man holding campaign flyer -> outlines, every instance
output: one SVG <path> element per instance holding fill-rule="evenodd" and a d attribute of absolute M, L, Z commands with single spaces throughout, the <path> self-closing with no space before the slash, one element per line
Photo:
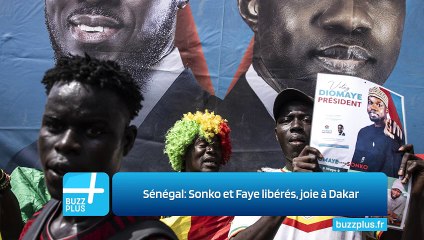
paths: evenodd
<path fill-rule="evenodd" d="M 313 99 L 295 89 L 286 89 L 277 96 L 273 110 L 276 121 L 275 132 L 284 154 L 286 166 L 282 169 L 271 169 L 263 168 L 264 171 L 295 172 L 317 172 L 322 171 L 318 163 L 323 157 L 318 149 L 308 146 L 311 130 Z M 229 239 L 283 239 L 287 240 L 306 239 L 318 239 L 322 240 L 339 239 L 394 239 L 392 233 L 386 234 L 382 232 L 341 232 L 332 230 L 332 217 L 292 216 L 266 216 L 262 217 L 236 216 L 233 221 L 229 235 Z M 411 211 L 414 211 L 408 217 L 405 229 L 405 239 L 423 239 L 411 237 L 415 234 L 424 235 L 420 224 L 424 223 L 424 209 L 421 205 L 424 201 L 424 162 L 414 155 L 412 145 L 401 146 L 398 150 L 403 156 L 398 175 L 402 177 L 402 182 L 406 183 L 413 174 L 416 178 L 412 188 Z"/>
<path fill-rule="evenodd" d="M 275 134 L 284 154 L 285 167 L 282 169 L 271 169 L 272 172 L 278 171 L 283 172 L 322 172 L 317 160 L 324 158 L 318 149 L 308 146 L 310 138 L 313 108 L 314 100 L 299 90 L 289 88 L 279 93 L 275 101 L 273 111 L 276 126 L 275 129 Z M 233 221 L 230 229 L 229 238 L 234 240 L 241 239 L 245 240 L 252 239 L 258 240 L 262 239 L 266 240 L 271 239 L 297 240 L 303 239 L 314 240 L 326 240 L 339 239 L 348 240 L 361 239 L 362 233 L 355 231 L 333 231 L 332 226 L 333 216 L 236 216 Z M 262 171 L 270 171 L 268 168 L 262 168 Z"/>

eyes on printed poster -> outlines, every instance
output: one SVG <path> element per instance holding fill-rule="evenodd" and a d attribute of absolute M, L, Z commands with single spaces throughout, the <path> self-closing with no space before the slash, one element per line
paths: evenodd
<path fill-rule="evenodd" d="M 420 39 L 424 38 L 424 25 L 421 16 L 424 9 L 424 3 L 419 0 L 344 1 L 328 0 L 299 1 L 257 0 L 211 0 L 189 1 L 184 0 L 98 1 L 52 0 L 38 1 L 1 1 L 0 8 L 0 80 L 0 157 L 0 167 L 12 171 L 16 166 L 39 167 L 37 140 L 46 98 L 45 90 L 40 82 L 45 71 L 53 66 L 56 60 L 64 56 L 88 54 L 92 57 L 116 61 L 138 81 L 144 92 L 143 109 L 132 123 L 138 127 L 137 140 L 132 151 L 126 156 L 122 167 L 122 171 L 171 171 L 167 157 L 163 152 L 165 133 L 184 113 L 207 109 L 216 112 L 228 120 L 231 130 L 233 153 L 230 160 L 221 171 L 254 171 L 264 166 L 277 168 L 283 165 L 281 148 L 275 138 L 275 122 L 272 116 L 273 102 L 278 92 L 288 87 L 297 88 L 313 96 L 318 72 L 359 77 L 388 88 L 404 96 L 406 121 L 408 125 L 408 142 L 414 144 L 416 152 L 424 152 L 424 146 L 418 134 L 424 130 L 420 121 L 424 112 L 419 106 L 423 99 L 424 75 L 424 64 L 420 59 L 424 52 Z"/>

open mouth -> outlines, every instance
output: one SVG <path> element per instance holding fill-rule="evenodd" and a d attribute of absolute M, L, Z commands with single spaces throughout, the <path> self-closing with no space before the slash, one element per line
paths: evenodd
<path fill-rule="evenodd" d="M 215 158 L 208 158 L 203 161 L 203 165 L 209 167 L 217 167 L 218 165 L 218 164 Z"/>
<path fill-rule="evenodd" d="M 105 41 L 109 39 L 113 36 L 122 28 L 122 24 L 118 20 L 114 18 L 101 15 L 85 14 L 78 14 L 72 16 L 68 19 L 72 36 L 78 41 L 85 43 L 99 43 Z"/>
<path fill-rule="evenodd" d="M 296 137 L 292 137 L 289 139 L 289 143 L 293 145 L 304 145 L 306 144 L 306 140 L 305 137 L 299 136 L 294 136 Z"/>
<path fill-rule="evenodd" d="M 303 141 L 298 140 L 297 140 L 290 141 L 290 144 L 295 145 L 305 145 L 305 142 Z"/>
<path fill-rule="evenodd" d="M 215 165 L 213 166 L 217 165 L 217 163 L 213 161 L 204 161 L 203 163 L 206 165 Z"/>
<path fill-rule="evenodd" d="M 45 173 L 47 178 L 48 176 L 48 179 L 55 181 L 62 181 L 61 179 L 63 178 L 64 174 L 64 173 L 56 169 L 48 168 L 46 172 Z"/>
<path fill-rule="evenodd" d="M 50 174 L 57 178 L 59 177 L 62 178 L 70 169 L 68 168 L 70 167 L 63 163 L 69 160 L 62 156 L 57 156 L 53 159 L 50 159 L 47 163 L 45 167 L 46 171 Z"/>
<path fill-rule="evenodd" d="M 339 73 L 354 74 L 369 61 L 371 60 L 371 57 L 367 50 L 361 47 L 357 46 L 335 45 L 319 49 L 315 54 L 316 58 L 322 63 L 323 67 L 330 71 L 330 72 Z"/>
<path fill-rule="evenodd" d="M 369 112 L 369 116 L 372 118 L 376 118 L 380 116 L 376 113 L 374 112 Z"/>

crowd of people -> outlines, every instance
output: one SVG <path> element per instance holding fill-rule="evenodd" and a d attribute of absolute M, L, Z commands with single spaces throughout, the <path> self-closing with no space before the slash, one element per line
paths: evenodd
<path fill-rule="evenodd" d="M 111 176 L 121 170 L 193 172 L 218 172 L 224 166 L 231 170 L 273 172 L 323 172 L 318 161 L 325 156 L 317 149 L 309 146 L 314 101 L 313 96 L 316 74 L 321 72 L 358 76 L 379 84 L 384 83 L 394 67 L 399 51 L 405 13 L 405 0 L 368 2 L 366 7 L 364 1 L 318 1 L 311 9 L 298 1 L 270 1 L 238 0 L 240 14 L 255 34 L 255 42 L 252 65 L 222 101 L 211 95 L 198 84 L 191 71 L 183 66 L 174 39 L 177 12 L 188 3 L 183 0 L 161 0 L 159 4 L 120 4 L 121 9 L 117 10 L 111 2 L 83 1 L 46 1 L 46 21 L 56 58 L 56 65 L 45 73 L 43 80 L 47 96 L 38 139 L 14 156 L 0 176 L 0 229 L 2 239 L 217 239 L 325 239 L 401 239 L 424 239 L 424 161 L 414 154 L 413 145 L 401 145 L 393 139 L 397 137 L 386 132 L 388 100 L 384 92 L 377 87 L 369 90 L 367 113 L 373 124 L 359 131 L 353 161 L 369 164 L 369 171 L 381 171 L 392 177 L 399 178 L 388 191 L 388 218 L 390 223 L 399 222 L 405 208 L 404 185 L 413 178 L 410 204 L 404 231 L 395 233 L 347 231 L 332 231 L 332 216 L 172 216 L 158 217 L 116 216 L 112 212 L 103 217 L 65 217 L 61 207 L 63 175 L 68 172 L 104 172 Z M 114 20 L 124 27 L 128 21 L 134 21 L 136 33 L 127 33 L 129 38 L 118 39 L 118 43 L 104 42 L 93 48 L 94 38 L 105 38 L 107 34 L 90 36 L 95 31 L 86 25 L 105 22 L 113 32 Z M 114 11 L 132 12 L 135 19 L 113 19 Z M 338 134 L 345 137 L 344 126 L 339 124 Z M 195 225 L 201 225 L 195 233 L 189 230 Z M 376 144 L 383 147 L 370 149 L 369 144 Z M 164 12 L 166 16 L 158 16 L 154 12 Z M 111 47 L 123 47 L 112 51 Z M 159 164 L 151 164 L 153 158 Z M 71 24 L 60 25 L 68 20 Z"/>

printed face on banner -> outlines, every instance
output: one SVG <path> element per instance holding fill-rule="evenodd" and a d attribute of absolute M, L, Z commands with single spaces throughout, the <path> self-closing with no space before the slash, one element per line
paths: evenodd
<path fill-rule="evenodd" d="M 391 191 L 391 198 L 394 199 L 399 198 L 401 194 L 401 191 L 400 190 L 396 188 L 392 188 Z"/>
<path fill-rule="evenodd" d="M 409 202 L 410 198 L 410 194 L 408 190 L 411 186 L 411 181 L 406 185 L 402 184 L 398 178 L 393 178 L 389 177 L 388 180 L 387 200 L 388 206 L 387 213 L 388 211 L 388 223 L 390 228 L 398 229 L 402 229 L 405 225 Z"/>
<path fill-rule="evenodd" d="M 215 172 L 219 171 L 221 165 L 222 159 L 222 153 L 221 146 L 219 138 L 216 136 L 212 138 L 212 142 L 208 143 L 205 139 L 201 138 L 197 138 L 192 146 L 188 148 L 188 152 L 185 158 L 185 171 L 190 172 Z"/>
<path fill-rule="evenodd" d="M 45 7 L 46 21 L 52 43 L 56 56 L 70 53 L 75 55 L 82 55 L 86 52 L 93 57 L 98 58 L 118 61 L 121 65 L 142 68 L 149 68 L 172 50 L 175 31 L 177 4 L 176 0 L 121 0 L 99 1 L 61 0 L 45 0 Z"/>
<path fill-rule="evenodd" d="M 58 83 L 51 89 L 46 105 L 39 136 L 38 147 L 48 189 L 53 198 L 61 200 L 62 182 L 63 175 L 68 172 L 92 172 L 97 171 L 112 174 L 119 170 L 122 157 L 129 138 L 126 137 L 126 124 L 129 120 L 129 115 L 123 103 L 117 95 L 108 90 L 100 89 L 74 82 L 68 84 Z"/>
<path fill-rule="evenodd" d="M 367 111 L 370 119 L 372 121 L 376 124 L 380 123 L 384 124 L 384 120 L 386 119 L 387 109 L 383 102 L 383 101 L 378 98 L 371 96 L 369 96 L 368 99 Z"/>
<path fill-rule="evenodd" d="M 343 125 L 338 125 L 338 130 L 339 134 L 343 133 L 343 129 L 344 129 Z"/>
<path fill-rule="evenodd" d="M 290 104 L 286 104 L 281 111 L 280 115 L 277 120 L 277 124 L 275 129 L 277 138 L 285 156 L 291 158 L 297 157 L 305 146 L 309 144 L 311 130 L 312 116 L 313 107 L 300 102 L 291 102 Z"/>
<path fill-rule="evenodd" d="M 366 79 L 379 84 L 385 83 L 396 62 L 399 52 L 403 29 L 405 13 L 405 0 L 360 1 L 344 0 L 315 0 L 306 2 L 290 0 L 286 1 L 275 0 L 267 1 L 239 0 L 243 2 L 254 3 L 255 8 L 251 8 L 250 24 L 255 33 L 255 41 L 254 58 L 260 58 L 273 77 L 277 79 L 292 79 L 315 80 L 317 73 L 328 73 L 352 75 Z"/>
<path fill-rule="evenodd" d="M 325 171 L 332 171 L 339 172 L 350 171 L 383 172 L 389 177 L 397 178 L 403 154 L 397 150 L 406 142 L 406 132 L 404 104 L 403 96 L 363 79 L 348 76 L 324 74 L 318 74 L 314 108 L 314 120 L 312 134 L 311 146 L 318 148 L 325 157 L 320 163 Z M 345 135 L 334 132 L 341 123 L 343 123 Z"/>

